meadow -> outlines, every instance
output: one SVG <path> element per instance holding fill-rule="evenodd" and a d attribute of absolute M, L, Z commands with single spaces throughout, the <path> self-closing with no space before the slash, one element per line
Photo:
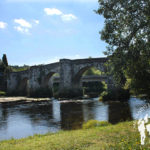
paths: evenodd
<path fill-rule="evenodd" d="M 109 124 L 105 125 L 105 123 L 101 126 L 95 127 L 85 128 L 77 130 L 65 131 L 61 131 L 57 133 L 48 133 L 44 135 L 36 135 L 16 140 L 17 139 L 5 140 L 0 142 L 0 150 L 110 150 L 145 150 L 150 149 L 149 137 L 147 136 L 144 147 L 141 145 L 140 140 L 140 135 L 138 131 L 137 126 L 134 127 L 135 122 L 131 121 L 132 122 L 125 122 L 119 123 L 115 125 L 111 125 Z"/>

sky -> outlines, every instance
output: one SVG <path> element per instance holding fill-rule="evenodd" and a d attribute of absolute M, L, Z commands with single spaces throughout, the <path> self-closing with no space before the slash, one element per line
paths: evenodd
<path fill-rule="evenodd" d="M 78 59 L 91 57 L 95 58 L 100 57 L 104 57 L 103 51 L 106 49 L 106 45 L 103 40 L 101 42 L 99 31 L 101 31 L 104 25 L 104 18 L 93 11 L 98 9 L 98 4 L 97 0 L 0 0 L 0 57 L 2 57 L 2 54 L 6 54 L 8 61 L 10 65 L 31 65 L 46 64 L 59 61 L 59 60 L 64 58 L 69 59 Z"/>

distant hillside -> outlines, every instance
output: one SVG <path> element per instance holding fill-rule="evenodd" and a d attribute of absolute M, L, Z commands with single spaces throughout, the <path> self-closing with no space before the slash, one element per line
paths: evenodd
<path fill-rule="evenodd" d="M 22 66 L 16 66 L 18 65 L 14 66 L 10 66 L 12 72 L 16 72 L 28 70 L 28 69 L 31 67 L 26 65 Z"/>

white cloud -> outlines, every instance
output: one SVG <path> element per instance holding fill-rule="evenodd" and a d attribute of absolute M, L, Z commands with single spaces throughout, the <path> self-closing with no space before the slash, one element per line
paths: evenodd
<path fill-rule="evenodd" d="M 7 27 L 7 23 L 0 21 L 0 29 L 5 29 Z"/>
<path fill-rule="evenodd" d="M 14 19 L 14 22 L 18 24 L 23 27 L 28 28 L 32 28 L 32 25 L 30 23 L 23 19 Z"/>
<path fill-rule="evenodd" d="M 48 15 L 62 15 L 62 12 L 59 10 L 55 8 L 44 8 L 45 13 Z"/>
<path fill-rule="evenodd" d="M 55 8 L 44 8 L 44 12 L 48 15 L 52 15 L 50 16 L 55 15 L 59 15 L 63 21 L 69 21 L 77 19 L 77 17 L 75 15 L 71 14 L 65 14 L 61 11 Z"/>
<path fill-rule="evenodd" d="M 29 29 L 32 28 L 32 24 L 24 19 L 20 18 L 21 19 L 14 19 L 14 21 L 17 25 L 18 23 L 18 25 L 14 27 L 15 30 L 21 33 L 28 34 L 30 34 Z M 37 20 L 32 20 L 37 24 L 40 22 Z"/>
<path fill-rule="evenodd" d="M 28 28 L 24 28 L 19 26 L 16 26 L 13 28 L 19 32 L 27 34 L 29 34 L 29 29 Z"/>
<path fill-rule="evenodd" d="M 61 16 L 62 20 L 65 21 L 69 21 L 77 19 L 77 17 L 75 15 L 71 14 L 65 14 Z"/>
<path fill-rule="evenodd" d="M 39 20 L 34 20 L 33 19 L 34 23 L 39 24 Z"/>

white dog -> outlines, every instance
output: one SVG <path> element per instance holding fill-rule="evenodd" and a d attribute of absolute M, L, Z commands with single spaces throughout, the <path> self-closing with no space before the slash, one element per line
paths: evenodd
<path fill-rule="evenodd" d="M 140 133 L 141 137 L 141 145 L 144 145 L 145 143 L 146 133 L 145 135 L 146 130 L 150 135 L 150 124 L 146 125 L 146 128 L 145 126 L 146 122 L 147 124 L 150 117 L 149 117 L 147 113 L 144 118 L 145 119 L 140 119 L 138 122 L 138 129 Z"/>

